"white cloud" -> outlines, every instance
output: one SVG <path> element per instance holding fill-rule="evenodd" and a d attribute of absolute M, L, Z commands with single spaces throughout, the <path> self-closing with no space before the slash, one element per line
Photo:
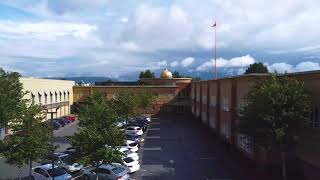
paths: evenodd
<path fill-rule="evenodd" d="M 174 61 L 170 63 L 171 68 L 172 67 L 175 67 L 179 65 L 179 62 L 178 61 Z"/>
<path fill-rule="evenodd" d="M 320 70 L 320 64 L 318 63 L 316 63 L 308 61 L 306 62 L 302 62 L 296 65 L 295 69 L 297 70 L 295 71 L 309 71 L 316 70 Z"/>
<path fill-rule="evenodd" d="M 217 61 L 217 67 L 232 68 L 237 68 L 246 67 L 255 62 L 255 59 L 249 55 L 244 55 L 246 56 L 236 57 L 232 58 L 228 60 L 223 58 L 218 58 Z M 213 68 L 215 63 L 213 59 L 211 60 L 206 62 L 201 65 L 197 68 L 197 71 L 207 71 Z"/>
<path fill-rule="evenodd" d="M 137 51 L 141 50 L 138 45 L 134 42 L 126 42 L 122 44 L 122 46 L 125 50 L 132 51 Z"/>
<path fill-rule="evenodd" d="M 280 63 L 274 63 L 268 66 L 268 70 L 271 72 L 277 71 L 278 73 L 282 73 L 289 72 L 287 73 L 294 72 L 310 71 L 315 70 L 320 70 L 320 66 L 319 63 L 312 62 L 308 61 L 304 61 L 306 62 L 301 62 L 295 66 L 292 65 L 287 63 L 282 62 Z"/>
<path fill-rule="evenodd" d="M 152 62 L 146 65 L 146 67 L 144 69 L 156 70 L 166 68 L 168 64 L 166 60 L 162 60 L 164 61 Z"/>
<path fill-rule="evenodd" d="M 292 65 L 282 62 L 280 63 L 275 63 L 269 66 L 268 67 L 269 72 L 273 72 L 276 71 L 278 73 L 292 72 L 294 71 L 294 67 Z"/>
<path fill-rule="evenodd" d="M 128 18 L 127 17 L 123 17 L 119 20 L 123 23 L 127 23 L 128 22 Z"/>
<path fill-rule="evenodd" d="M 189 57 L 181 61 L 181 65 L 184 67 L 188 67 L 189 66 L 193 63 L 195 59 L 193 57 Z"/>
<path fill-rule="evenodd" d="M 64 22 L 45 21 L 37 22 L 22 22 L 4 21 L 0 21 L 0 36 L 3 36 L 7 38 L 18 39 L 29 39 L 33 38 L 41 40 L 55 40 L 58 38 L 69 36 L 79 39 L 87 39 L 90 34 L 98 29 L 96 26 L 87 24 L 68 23 Z"/>

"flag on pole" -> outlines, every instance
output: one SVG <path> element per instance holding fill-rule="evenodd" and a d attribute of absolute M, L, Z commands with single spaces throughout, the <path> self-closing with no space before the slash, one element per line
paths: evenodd
<path fill-rule="evenodd" d="M 212 26 L 212 27 L 216 27 L 216 21 Z"/>

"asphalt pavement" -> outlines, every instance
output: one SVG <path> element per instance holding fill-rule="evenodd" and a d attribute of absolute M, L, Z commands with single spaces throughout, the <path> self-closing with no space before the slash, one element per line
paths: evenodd
<path fill-rule="evenodd" d="M 162 116 L 157 119 L 153 119 L 151 124 L 145 135 L 145 141 L 139 151 L 141 164 L 141 169 L 130 176 L 132 179 L 139 180 L 259 180 L 269 180 L 268 176 L 258 171 L 256 167 L 250 165 L 247 160 L 234 153 L 227 144 L 223 143 L 218 137 L 213 134 L 204 126 L 198 121 L 189 116 Z"/>
<path fill-rule="evenodd" d="M 160 116 L 162 117 L 153 119 L 147 131 L 144 135 L 145 141 L 139 150 L 141 169 L 129 176 L 133 180 L 259 180 L 270 180 L 267 176 L 257 171 L 255 167 L 250 166 L 241 158 L 230 150 L 229 146 L 222 142 L 219 138 L 214 135 L 198 121 L 188 116 Z M 63 151 L 70 146 L 66 136 L 70 136 L 78 130 L 77 122 L 76 122 L 54 132 L 55 140 L 55 144 L 60 146 L 57 151 Z M 20 170 L 4 163 L 4 159 L 0 157 L 0 180 L 5 179 L 14 179 L 19 177 Z M 28 170 L 26 166 L 21 169 L 22 178 Z"/>

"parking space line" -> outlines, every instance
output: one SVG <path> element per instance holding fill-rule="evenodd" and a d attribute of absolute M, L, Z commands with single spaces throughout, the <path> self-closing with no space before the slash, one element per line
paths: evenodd
<path fill-rule="evenodd" d="M 147 148 L 143 147 L 142 150 L 151 151 L 160 151 L 163 149 L 160 147 Z"/>
<path fill-rule="evenodd" d="M 151 139 L 160 139 L 160 136 L 147 136 L 144 138 Z"/>
<path fill-rule="evenodd" d="M 198 157 L 200 158 L 195 158 L 195 160 L 209 160 L 216 159 L 216 157 Z"/>
<path fill-rule="evenodd" d="M 159 125 L 161 123 L 159 122 L 152 122 L 151 125 Z"/>
<path fill-rule="evenodd" d="M 150 130 L 160 130 L 160 128 L 148 128 L 148 132 Z"/>

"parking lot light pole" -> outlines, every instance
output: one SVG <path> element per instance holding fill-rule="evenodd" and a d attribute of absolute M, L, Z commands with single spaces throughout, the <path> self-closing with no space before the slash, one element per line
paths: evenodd
<path fill-rule="evenodd" d="M 51 120 L 50 118 L 51 124 L 51 148 L 52 152 L 51 152 L 52 154 L 52 158 L 51 156 L 52 160 L 52 171 L 54 168 L 54 157 L 53 159 L 54 155 L 54 150 L 55 152 L 54 143 L 54 127 L 53 118 L 53 114 L 57 114 L 57 112 L 60 107 L 59 105 L 58 107 L 57 107 L 55 112 L 51 111 L 50 113 L 47 109 L 47 114 L 49 113 L 51 116 Z M 54 180 L 54 177 L 51 179 Z"/>

